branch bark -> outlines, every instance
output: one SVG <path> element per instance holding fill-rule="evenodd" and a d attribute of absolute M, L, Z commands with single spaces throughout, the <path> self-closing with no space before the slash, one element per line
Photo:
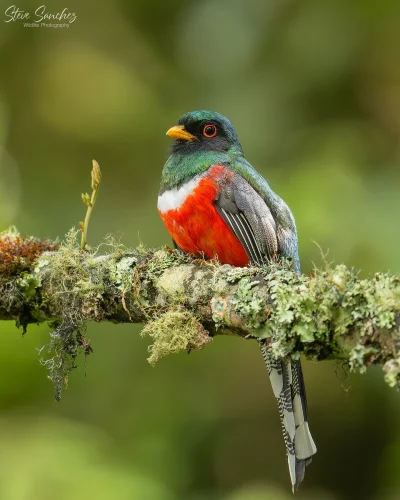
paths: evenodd
<path fill-rule="evenodd" d="M 372 364 L 383 364 L 386 380 L 391 386 L 400 385 L 400 277 L 379 273 L 367 279 L 359 279 L 357 271 L 341 265 L 306 275 L 297 276 L 287 263 L 260 268 L 239 268 L 191 259 L 167 248 L 158 250 L 128 249 L 110 238 L 97 249 L 82 252 L 77 242 L 77 231 L 71 231 L 62 244 L 20 237 L 14 232 L 0 234 L 0 320 L 14 320 L 26 330 L 29 323 L 49 322 L 52 328 L 49 344 L 42 349 L 42 363 L 47 366 L 58 397 L 79 352 L 89 355 L 91 348 L 84 335 L 87 321 L 110 321 L 118 323 L 146 323 L 143 332 L 152 338 L 149 361 L 154 363 L 165 354 L 204 347 L 215 335 L 226 334 L 255 339 L 268 338 L 276 357 L 299 357 L 301 353 L 314 360 L 339 359 L 347 361 L 353 371 L 363 372 Z"/>

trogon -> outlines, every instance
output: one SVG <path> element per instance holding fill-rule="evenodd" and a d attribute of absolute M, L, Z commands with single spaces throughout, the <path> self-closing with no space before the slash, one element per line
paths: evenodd
<path fill-rule="evenodd" d="M 292 213 L 284 201 L 272 190 L 267 182 L 246 159 L 234 128 L 228 119 L 215 112 L 200 110 L 184 114 L 176 125 L 168 130 L 167 135 L 174 139 L 170 155 L 163 169 L 158 204 L 158 210 L 175 246 L 183 252 L 204 258 L 215 259 L 222 263 L 243 267 L 249 265 L 260 266 L 283 257 L 292 260 L 296 272 L 300 273 L 296 227 Z M 293 491 L 297 489 L 304 477 L 305 469 L 316 452 L 316 447 L 309 430 L 305 388 L 300 361 L 291 359 L 277 360 L 271 353 L 268 340 L 260 340 L 260 346 L 268 371 L 273 391 L 278 403 Z"/>

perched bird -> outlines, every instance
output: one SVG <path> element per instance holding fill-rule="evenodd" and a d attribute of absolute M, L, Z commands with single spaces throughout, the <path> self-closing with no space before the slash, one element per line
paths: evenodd
<path fill-rule="evenodd" d="M 217 257 L 219 262 L 234 266 L 261 265 L 279 257 L 292 258 L 295 271 L 300 274 L 296 226 L 292 213 L 284 201 L 274 193 L 267 182 L 246 160 L 235 130 L 227 118 L 215 112 L 201 110 L 187 113 L 181 117 L 177 125 L 168 130 L 167 135 L 174 139 L 170 155 L 163 169 L 158 204 L 158 209 L 162 219 L 175 244 L 182 252 L 212 259 Z M 277 399 L 285 443 L 291 482 L 294 492 L 304 478 L 305 468 L 311 461 L 316 448 L 309 430 L 305 388 L 300 361 L 289 360 L 277 360 L 273 357 L 267 340 L 260 340 L 260 346 L 268 371 L 274 395 Z"/>

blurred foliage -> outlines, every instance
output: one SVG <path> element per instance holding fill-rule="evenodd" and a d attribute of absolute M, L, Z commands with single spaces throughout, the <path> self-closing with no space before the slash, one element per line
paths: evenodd
<path fill-rule="evenodd" d="M 96 244 L 109 232 L 121 236 L 125 244 L 158 246 L 170 242 L 155 209 L 160 172 L 169 148 L 165 132 L 186 111 L 203 108 L 216 110 L 228 116 L 236 127 L 249 160 L 292 207 L 297 220 L 303 271 L 322 261 L 316 242 L 337 262 L 357 266 L 364 274 L 389 270 L 399 273 L 400 97 L 400 7 L 399 1 L 291 0 L 214 0 L 182 2 L 107 0 L 100 3 L 54 0 L 48 10 L 55 12 L 67 8 L 78 16 L 69 29 L 27 29 L 19 22 L 3 24 L 0 33 L 0 230 L 13 223 L 24 233 L 44 237 L 61 237 L 83 217 L 80 193 L 88 184 L 91 158 L 99 160 L 104 180 L 91 224 L 89 243 Z M 154 370 L 146 364 L 146 344 L 134 326 L 90 325 L 88 333 L 96 352 L 88 361 L 88 375 L 85 379 L 82 359 L 61 404 L 55 404 L 44 368 L 39 365 L 35 348 L 45 343 L 47 328 L 31 328 L 23 339 L 12 324 L 2 324 L 0 359 L 0 500 L 95 499 L 280 500 L 291 498 L 285 457 L 276 407 L 257 346 L 239 339 L 217 338 L 202 352 L 168 358 Z M 341 365 L 305 363 L 311 427 L 319 450 L 296 498 L 325 500 L 346 499 L 386 500 L 400 498 L 400 456 L 399 395 L 387 388 L 378 372 L 350 378 Z M 31 0 L 22 0 L 17 7 L 32 12 L 40 5 Z M 10 3 L 0 1 L 3 11 Z"/>

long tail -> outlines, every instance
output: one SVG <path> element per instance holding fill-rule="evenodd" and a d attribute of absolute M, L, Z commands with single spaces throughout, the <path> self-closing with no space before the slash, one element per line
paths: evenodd
<path fill-rule="evenodd" d="M 303 376 L 300 361 L 283 361 L 275 359 L 266 340 L 260 340 L 260 346 L 268 371 L 273 391 L 277 400 L 285 443 L 293 494 L 297 490 L 304 477 L 306 466 L 311 463 L 312 457 L 317 451 L 308 426 L 308 416 L 306 396 Z"/>

